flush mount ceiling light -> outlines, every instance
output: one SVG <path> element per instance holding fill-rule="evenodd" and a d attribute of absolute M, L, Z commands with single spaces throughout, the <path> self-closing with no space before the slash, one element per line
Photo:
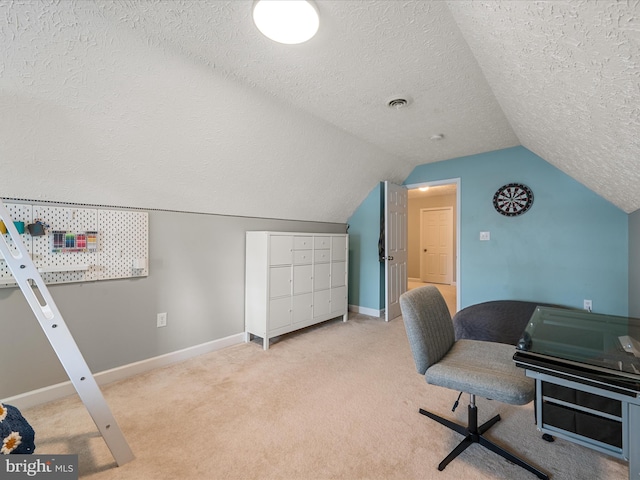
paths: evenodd
<path fill-rule="evenodd" d="M 311 1 L 305 0 L 256 0 L 253 7 L 253 21 L 262 34 L 277 42 L 285 44 L 297 44 L 305 42 L 315 35 L 319 26 L 319 17 L 317 9 Z"/>

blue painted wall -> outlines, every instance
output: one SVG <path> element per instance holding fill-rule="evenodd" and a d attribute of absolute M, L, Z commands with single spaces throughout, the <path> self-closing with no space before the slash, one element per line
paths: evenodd
<path fill-rule="evenodd" d="M 384 264 L 379 263 L 378 244 L 381 222 L 380 222 L 383 203 L 383 184 L 378 184 L 369 194 L 347 222 L 349 226 L 349 304 L 380 311 L 384 306 Z"/>
<path fill-rule="evenodd" d="M 452 178 L 461 178 L 460 216 L 460 308 L 484 301 L 500 299 L 518 299 L 553 303 L 582 308 L 584 299 L 592 299 L 595 312 L 628 316 L 629 256 L 628 215 L 522 146 L 508 149 L 417 166 L 405 181 L 407 185 Z M 499 186 L 512 182 L 525 183 L 534 192 L 534 204 L 525 215 L 511 218 L 500 215 L 493 209 L 492 198 Z M 379 285 L 370 285 L 370 279 L 358 278 L 356 270 L 349 286 L 355 289 L 351 304 L 359 305 L 362 299 L 381 298 Z M 490 231 L 491 241 L 479 241 L 479 231 Z M 364 202 L 352 218 L 361 218 Z M 364 257 L 358 271 L 367 271 Z M 361 227 L 352 225 L 350 233 L 355 234 Z M 361 243 L 368 243 L 364 236 L 369 234 L 362 231 Z"/>

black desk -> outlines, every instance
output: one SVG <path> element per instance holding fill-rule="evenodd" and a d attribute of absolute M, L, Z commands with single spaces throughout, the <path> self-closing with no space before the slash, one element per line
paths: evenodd
<path fill-rule="evenodd" d="M 590 313 L 585 311 L 538 307 L 534 312 L 514 355 L 516 365 L 525 369 L 526 375 L 536 380 L 536 398 L 535 402 L 537 427 L 542 432 L 568 440 L 629 462 L 629 479 L 640 480 L 640 357 L 640 320 L 635 319 Z"/>

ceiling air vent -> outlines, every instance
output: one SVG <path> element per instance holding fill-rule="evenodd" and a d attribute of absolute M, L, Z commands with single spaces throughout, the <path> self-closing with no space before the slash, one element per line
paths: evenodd
<path fill-rule="evenodd" d="M 402 98 L 395 98 L 388 101 L 387 104 L 388 107 L 398 109 L 402 108 L 408 105 L 409 103 L 408 99 Z"/>

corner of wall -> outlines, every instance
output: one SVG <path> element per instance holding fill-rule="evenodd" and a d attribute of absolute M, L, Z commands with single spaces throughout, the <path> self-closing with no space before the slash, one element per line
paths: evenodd
<path fill-rule="evenodd" d="M 640 318 L 640 295 L 637 294 L 640 292 L 640 209 L 628 215 L 629 224 L 628 229 L 629 241 L 628 239 L 629 249 L 629 287 L 628 291 L 629 301 L 629 317 Z"/>
<path fill-rule="evenodd" d="M 381 183 L 374 187 L 361 204 L 354 212 L 348 220 L 350 240 L 349 255 L 349 304 L 360 308 L 371 309 L 377 311 L 381 308 L 380 287 L 380 270 L 378 256 L 378 242 L 380 231 L 380 202 L 383 189 Z"/>

